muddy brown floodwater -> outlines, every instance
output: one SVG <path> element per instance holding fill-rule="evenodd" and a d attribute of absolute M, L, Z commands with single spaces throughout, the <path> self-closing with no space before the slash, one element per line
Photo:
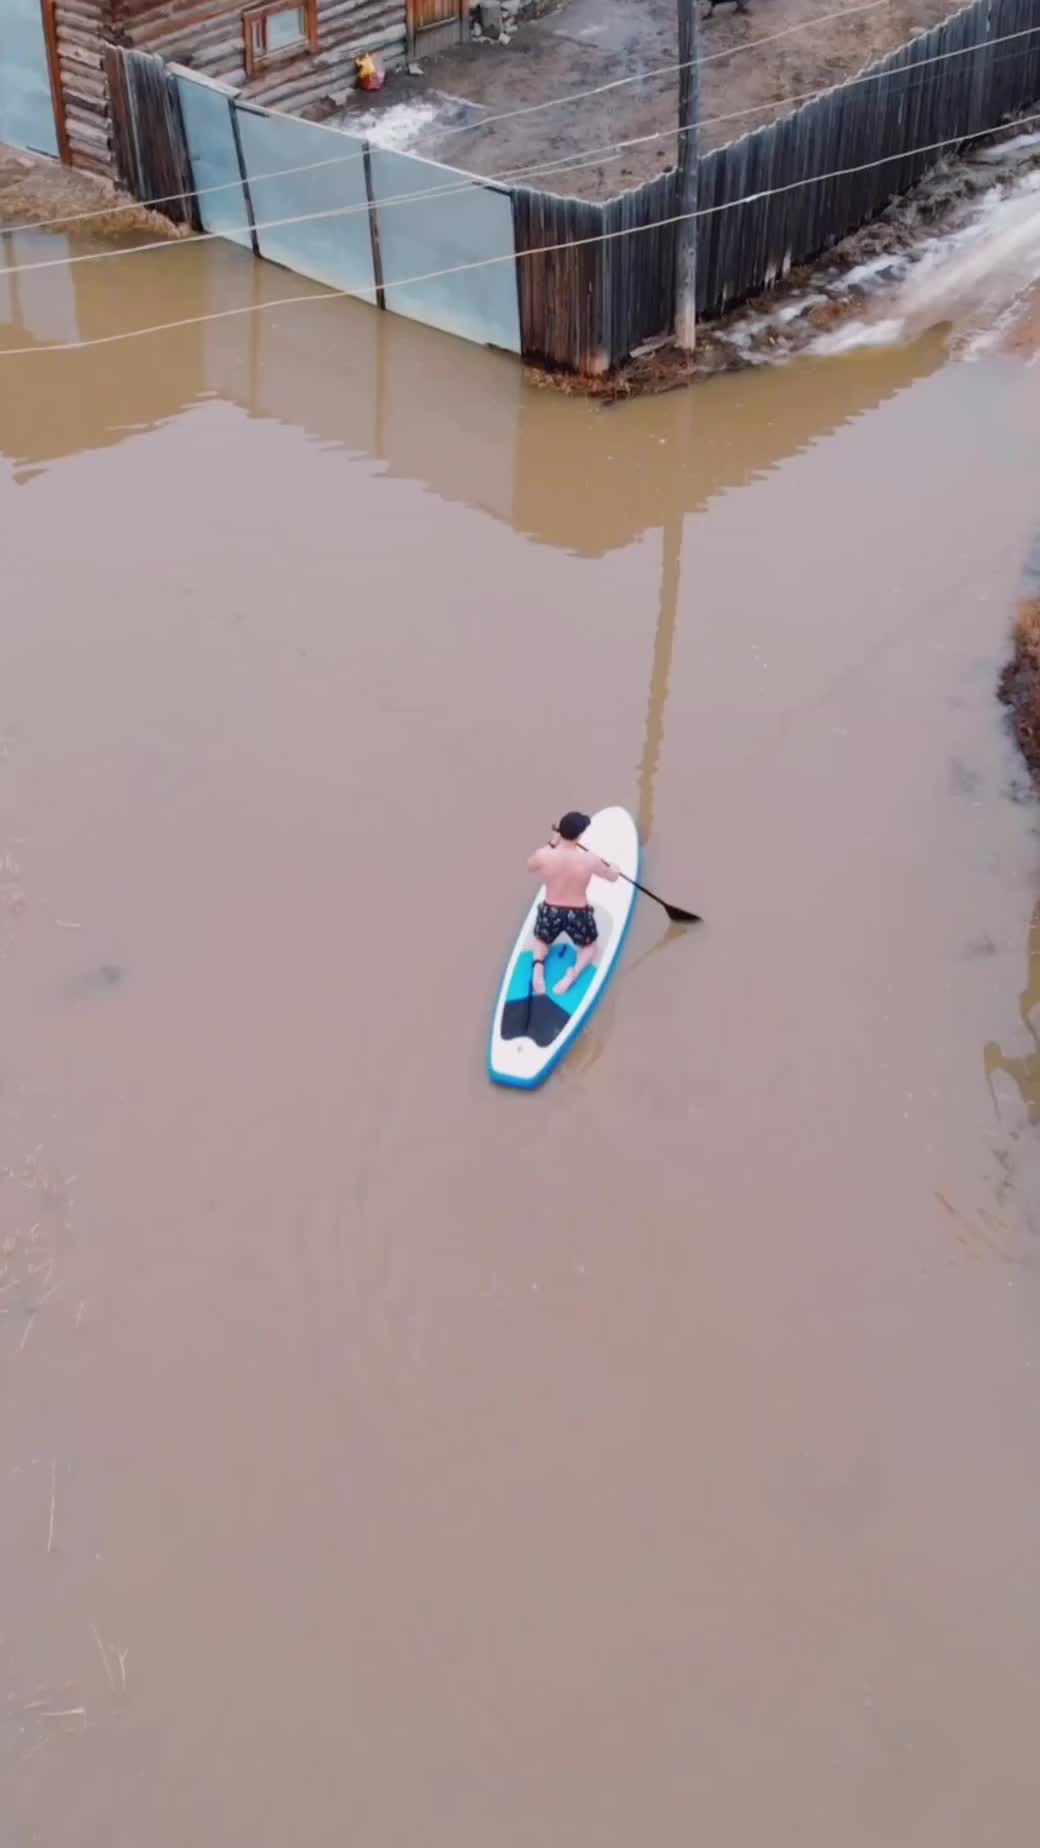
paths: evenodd
<path fill-rule="evenodd" d="M 1036 1095 L 1038 814 L 993 693 L 1037 520 L 1040 371 L 1004 354 L 952 360 L 940 336 L 742 375 L 609 411 L 526 390 L 516 366 L 355 304 L 322 301 L 69 354 L 52 344 L 286 293 L 286 278 L 231 248 L 186 245 L 130 260 L 0 277 L 0 342 L 34 351 L 0 361 L 0 815 L 0 1481 L 0 1796 L 10 1848 L 674 1848 L 691 1840 L 743 1848 L 1034 1848 L 1040 1652 L 1040 1175 Z M 483 1069 L 490 1001 L 527 892 L 524 859 L 562 805 L 637 807 L 650 884 L 708 919 L 685 935 L 643 903 L 622 972 L 576 1053 L 538 1095 L 493 1090 Z M 7 239 L 6 262 L 61 245 Z"/>

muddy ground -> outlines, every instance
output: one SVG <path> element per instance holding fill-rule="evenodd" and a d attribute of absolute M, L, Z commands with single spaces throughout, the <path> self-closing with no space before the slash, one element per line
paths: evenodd
<path fill-rule="evenodd" d="M 521 23 L 506 45 L 478 41 L 429 61 L 421 78 L 394 74 L 378 98 L 354 96 L 335 118 L 344 126 L 409 105 L 396 119 L 407 131 L 395 144 L 483 175 L 505 174 L 526 166 L 580 159 L 635 136 L 656 137 L 608 159 L 537 177 L 541 188 L 588 198 L 607 198 L 675 164 L 678 77 L 647 78 L 602 95 L 479 127 L 482 116 L 512 111 L 673 64 L 677 60 L 675 0 L 566 0 L 540 17 Z M 944 0 L 896 0 L 861 11 L 840 0 L 753 0 L 747 17 L 726 4 L 701 26 L 703 144 L 710 149 L 768 121 L 798 97 L 834 85 L 957 9 Z M 755 42 L 789 34 L 755 49 Z"/>
<path fill-rule="evenodd" d="M 1008 707 L 1016 738 L 1040 791 L 1040 539 L 1039 535 L 1027 566 L 1022 597 L 1018 605 L 1013 636 L 1013 654 L 1001 681 L 1001 696 Z M 1018 356 L 1030 364 L 1040 363 L 1040 288 L 1038 284 L 1027 307 L 1003 341 L 1001 350 Z"/>
<path fill-rule="evenodd" d="M 188 233 L 158 213 L 151 212 L 120 195 L 111 183 L 38 156 L 0 145 L 0 228 L 28 226 L 43 223 L 56 230 L 79 229 L 115 243 L 137 241 L 143 232 L 152 238 L 177 238 Z"/>
<path fill-rule="evenodd" d="M 818 343 L 821 337 L 856 319 L 884 313 L 886 300 L 922 259 L 978 221 L 979 212 L 999 197 L 1009 198 L 1040 171 L 1040 136 L 1022 133 L 1011 123 L 1003 136 L 940 164 L 909 193 L 893 201 L 882 213 L 813 262 L 794 267 L 783 282 L 700 329 L 695 354 L 680 353 L 666 340 L 650 343 L 610 375 L 584 379 L 528 368 L 528 381 L 542 388 L 594 397 L 606 405 L 635 396 L 667 392 L 726 371 L 782 362 Z M 1000 350 L 1030 359 L 1040 354 L 1040 291 L 1024 302 L 999 339 Z"/>
<path fill-rule="evenodd" d="M 1028 566 L 1022 597 L 1017 610 L 1013 638 L 1013 655 L 1001 679 L 1000 696 L 1008 708 L 1014 734 L 1040 790 L 1040 542 L 1039 538 Z M 1033 356 L 1040 356 L 1040 298 L 1039 294 L 1030 332 L 1026 329 L 1025 338 L 1031 342 Z"/>

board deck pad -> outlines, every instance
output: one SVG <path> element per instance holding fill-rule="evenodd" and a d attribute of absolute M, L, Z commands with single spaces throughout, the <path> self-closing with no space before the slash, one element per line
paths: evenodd
<path fill-rule="evenodd" d="M 515 943 L 498 996 L 492 1026 L 488 1066 L 493 1081 L 520 1088 L 535 1088 L 552 1069 L 597 1003 L 611 975 L 634 907 L 636 892 L 628 882 L 595 880 L 589 890 L 598 929 L 597 959 L 563 995 L 557 992 L 560 980 L 577 959 L 578 951 L 565 934 L 552 945 L 545 959 L 546 995 L 535 995 L 532 986 L 534 958 L 531 947 L 533 923 L 542 888 Z M 623 808 L 601 810 L 594 818 L 585 838 L 591 850 L 611 861 L 631 880 L 638 876 L 639 844 L 634 820 Z"/>
<path fill-rule="evenodd" d="M 503 1011 L 500 1032 L 504 1040 L 526 1037 L 532 1040 L 536 1046 L 543 1048 L 551 1045 L 568 1023 L 569 1016 L 548 997 L 531 994 L 528 998 L 507 1003 Z"/>
<path fill-rule="evenodd" d="M 566 971 L 578 958 L 572 944 L 557 941 L 545 959 L 546 996 L 535 995 L 532 987 L 534 956 L 527 951 L 518 958 L 511 978 L 503 1011 L 500 1031 L 503 1039 L 512 1039 L 526 1034 L 542 1047 L 548 1046 L 568 1024 L 595 980 L 596 968 L 588 967 L 563 995 L 554 995 L 553 990 Z"/>

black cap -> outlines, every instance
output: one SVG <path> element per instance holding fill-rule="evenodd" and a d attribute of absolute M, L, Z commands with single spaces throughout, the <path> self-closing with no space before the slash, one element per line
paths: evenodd
<path fill-rule="evenodd" d="M 558 825 L 558 833 L 565 839 L 569 841 L 577 841 L 591 824 L 591 817 L 579 811 L 569 811 L 561 819 Z"/>

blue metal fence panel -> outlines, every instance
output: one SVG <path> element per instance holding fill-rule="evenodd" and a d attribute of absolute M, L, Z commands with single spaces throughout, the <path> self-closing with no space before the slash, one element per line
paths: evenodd
<path fill-rule="evenodd" d="M 59 151 L 40 0 L 4 0 L 0 17 L 0 141 L 56 157 Z"/>
<path fill-rule="evenodd" d="M 261 254 L 302 275 L 374 302 L 375 282 L 361 139 L 289 116 L 271 114 L 242 103 L 235 106 L 240 138 L 249 183 Z"/>
<path fill-rule="evenodd" d="M 222 85 L 177 71 L 177 86 L 194 183 L 198 193 L 199 213 L 204 230 L 219 234 L 252 249 L 248 210 L 242 183 L 231 113 L 232 93 Z"/>
<path fill-rule="evenodd" d="M 401 315 L 479 343 L 519 353 L 521 347 L 512 206 L 510 192 L 435 163 L 373 147 L 369 151 L 370 198 L 366 177 L 365 144 L 360 138 L 238 100 L 226 87 L 177 69 L 176 79 L 199 213 L 204 229 L 251 248 L 250 206 L 260 254 L 300 274 L 372 302 L 382 287 L 385 306 Z M 373 220 L 378 229 L 379 275 L 373 247 Z"/>
<path fill-rule="evenodd" d="M 448 168 L 415 157 L 373 147 L 371 151 L 372 186 L 377 208 L 379 239 L 387 307 L 398 313 L 471 340 L 519 353 L 520 339 L 512 207 L 509 193 Z"/>

